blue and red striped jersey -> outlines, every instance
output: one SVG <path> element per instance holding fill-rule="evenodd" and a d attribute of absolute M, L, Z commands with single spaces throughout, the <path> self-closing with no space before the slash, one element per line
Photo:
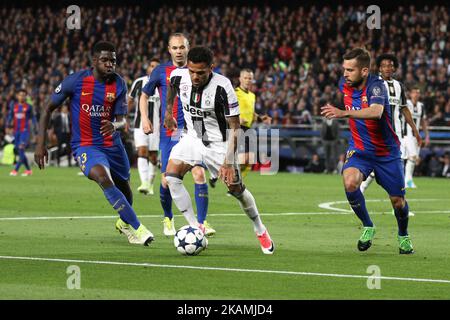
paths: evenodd
<path fill-rule="evenodd" d="M 11 102 L 9 107 L 9 111 L 7 121 L 8 126 L 13 128 L 14 132 L 15 133 L 29 131 L 30 129 L 30 120 L 32 121 L 35 128 L 37 123 L 36 118 L 31 105 L 26 103 L 21 104 L 17 102 Z"/>
<path fill-rule="evenodd" d="M 70 109 L 72 128 L 71 146 L 73 150 L 81 146 L 96 146 L 109 147 L 121 144 L 119 132 L 115 132 L 111 135 L 105 137 L 100 133 L 101 124 L 101 120 L 105 119 L 110 121 L 114 121 L 116 115 L 125 115 L 127 111 L 126 97 L 127 93 L 127 87 L 125 82 L 117 73 L 112 83 L 106 83 L 98 81 L 94 78 L 93 69 L 87 69 L 72 74 L 66 77 L 62 82 L 55 90 L 51 97 L 51 102 L 56 105 L 60 105 L 68 96 L 71 99 L 70 104 Z"/>
<path fill-rule="evenodd" d="M 378 75 L 369 74 L 365 87 L 361 91 L 349 86 L 342 77 L 339 82 L 339 89 L 344 95 L 344 102 L 346 110 L 360 110 L 365 108 L 369 108 L 372 104 L 380 104 L 384 106 L 384 110 L 381 119 L 377 120 L 357 119 L 349 118 L 349 124 L 352 137 L 349 144 L 350 146 L 363 152 L 369 156 L 379 156 L 399 157 L 400 153 L 399 147 L 400 143 L 391 125 L 391 116 L 388 95 L 382 79 Z"/>
<path fill-rule="evenodd" d="M 174 132 L 166 129 L 163 124 L 164 120 L 165 113 L 167 105 L 166 98 L 167 100 L 167 89 L 170 84 L 170 76 L 171 72 L 177 68 L 171 61 L 159 65 L 153 70 L 147 83 L 143 88 L 142 91 L 149 96 L 152 96 L 157 88 L 159 91 L 161 103 L 160 114 L 160 140 L 168 139 L 170 140 Z M 178 128 L 181 130 L 184 126 L 184 118 L 183 114 L 181 101 L 179 97 L 176 97 L 174 104 L 173 115 L 177 122 Z"/>

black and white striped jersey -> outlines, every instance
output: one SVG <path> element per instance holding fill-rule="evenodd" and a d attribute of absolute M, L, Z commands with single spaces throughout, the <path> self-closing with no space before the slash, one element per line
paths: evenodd
<path fill-rule="evenodd" d="M 133 83 L 130 90 L 129 97 L 134 99 L 135 107 L 134 124 L 134 128 L 141 128 L 141 113 L 139 107 L 139 101 L 142 89 L 149 80 L 149 76 L 144 76 L 136 79 Z M 159 132 L 160 124 L 160 96 L 158 90 L 155 90 L 154 95 L 150 96 L 148 100 L 148 117 L 152 124 L 153 128 L 153 132 Z"/>
<path fill-rule="evenodd" d="M 421 120 L 426 118 L 424 107 L 423 103 L 419 101 L 415 104 L 409 99 L 407 101 L 407 106 L 409 109 L 411 113 L 413 121 L 418 131 L 420 131 Z M 412 128 L 405 122 L 407 121 L 403 121 L 403 134 L 407 136 L 413 136 Z"/>
<path fill-rule="evenodd" d="M 389 102 L 391 110 L 391 124 L 395 132 L 399 138 L 402 138 L 404 134 L 402 132 L 402 126 L 404 121 L 401 111 L 402 108 L 406 107 L 406 92 L 404 87 L 402 83 L 394 79 L 392 80 L 383 80 L 389 97 Z"/>
<path fill-rule="evenodd" d="M 199 88 L 192 86 L 191 79 L 187 68 L 179 68 L 172 71 L 170 77 L 171 85 L 176 91 L 182 102 L 185 124 L 187 130 L 187 134 L 200 138 L 205 142 L 226 141 L 227 117 L 239 115 L 239 105 L 235 91 L 229 79 L 219 74 L 213 72 L 205 86 Z"/>

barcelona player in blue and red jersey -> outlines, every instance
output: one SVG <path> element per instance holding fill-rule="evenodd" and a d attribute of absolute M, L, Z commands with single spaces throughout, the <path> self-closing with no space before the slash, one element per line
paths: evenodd
<path fill-rule="evenodd" d="M 175 229 L 172 208 L 172 199 L 167 182 L 164 176 L 168 162 L 169 156 L 172 149 L 178 142 L 182 131 L 176 131 L 168 130 L 164 127 L 162 122 L 165 114 L 167 105 L 166 101 L 167 95 L 167 89 L 170 84 L 170 75 L 173 70 L 179 67 L 185 67 L 187 63 L 187 56 L 189 48 L 189 42 L 185 35 L 181 33 L 174 33 L 169 36 L 168 45 L 168 50 L 171 56 L 172 61 L 161 64 L 154 69 L 147 84 L 143 87 L 139 105 L 142 118 L 142 128 L 146 134 L 151 133 L 152 129 L 151 123 L 148 119 L 147 103 L 149 96 L 153 95 L 155 90 L 158 89 L 161 101 L 160 145 L 161 157 L 161 173 L 160 200 L 165 216 L 163 223 L 164 227 L 163 231 L 166 236 L 171 236 L 175 234 Z M 191 170 L 195 184 L 195 197 L 197 209 L 197 221 L 205 227 L 205 235 L 210 236 L 216 232 L 206 220 L 208 205 L 208 187 L 206 181 L 204 168 L 201 166 L 196 166 Z M 173 111 L 173 115 L 177 122 L 178 128 L 184 128 L 184 119 L 182 105 L 180 99 L 176 99 Z"/>
<path fill-rule="evenodd" d="M 345 111 L 328 104 L 323 107 L 321 113 L 327 118 L 349 118 L 349 124 L 352 137 L 348 149 L 345 163 L 343 167 L 343 178 L 347 198 L 353 210 L 363 224 L 363 232 L 358 242 L 358 249 L 365 252 L 372 244 L 375 232 L 375 227 L 369 216 L 365 203 L 364 197 L 360 190 L 360 184 L 374 170 L 377 181 L 388 193 L 394 210 L 398 225 L 398 241 L 400 254 L 409 254 L 414 252 L 407 228 L 409 211 L 408 204 L 405 199 L 405 192 L 403 166 L 400 156 L 400 144 L 391 124 L 391 117 L 387 92 L 382 79 L 378 76 L 369 73 L 370 63 L 370 55 L 365 49 L 357 48 L 345 53 L 343 65 L 344 74 L 339 83 L 339 87 L 344 96 Z"/>
<path fill-rule="evenodd" d="M 30 176 L 32 173 L 24 150 L 29 146 L 31 123 L 36 131 L 37 123 L 36 118 L 31 105 L 25 102 L 27 93 L 25 89 L 20 89 L 16 95 L 17 102 L 11 102 L 7 119 L 7 126 L 13 129 L 15 148 L 19 155 L 19 159 L 16 164 L 14 169 L 10 173 L 11 176 L 17 176 L 19 170 L 22 164 L 24 165 L 26 169 L 22 176 Z"/>
<path fill-rule="evenodd" d="M 116 228 L 127 236 L 130 243 L 148 245 L 153 239 L 153 235 L 145 226 L 140 223 L 132 206 L 132 192 L 129 184 L 130 166 L 120 135 L 116 130 L 124 128 L 126 121 L 124 116 L 127 112 L 126 96 L 127 88 L 124 80 L 115 72 L 116 62 L 115 48 L 113 44 L 104 40 L 94 45 L 92 58 L 93 68 L 80 71 L 67 76 L 55 90 L 51 97 L 50 102 L 40 120 L 40 128 L 35 155 L 35 160 L 40 169 L 44 169 L 48 156 L 45 139 L 51 113 L 64 102 L 65 98 L 70 98 L 70 110 L 72 122 L 72 129 L 71 146 L 74 154 L 83 173 L 90 179 L 95 181 L 102 189 L 106 198 L 120 216 L 116 223 Z"/>

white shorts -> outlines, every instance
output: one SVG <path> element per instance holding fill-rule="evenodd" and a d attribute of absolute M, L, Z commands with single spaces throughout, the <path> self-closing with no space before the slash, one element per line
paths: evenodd
<path fill-rule="evenodd" d="M 201 139 L 186 134 L 182 136 L 178 143 L 173 148 L 168 159 L 179 160 L 192 166 L 204 164 L 210 173 L 211 178 L 217 178 L 219 173 L 220 168 L 224 162 L 226 154 L 226 146 L 227 142 L 217 141 L 219 142 L 212 142 L 207 146 L 204 145 Z M 239 165 L 235 162 L 234 167 L 236 172 L 233 184 L 241 184 L 241 178 Z"/>
<path fill-rule="evenodd" d="M 406 159 L 416 157 L 418 157 L 420 153 L 420 148 L 418 145 L 416 138 L 413 136 L 404 136 L 402 140 L 401 141 L 401 149 L 402 159 Z"/>
<path fill-rule="evenodd" d="M 148 147 L 149 152 L 150 151 L 158 151 L 159 149 L 159 133 L 154 133 L 147 135 L 143 132 L 143 130 L 139 128 L 135 128 L 134 131 L 134 136 L 135 146 L 136 148 L 141 147 Z"/>

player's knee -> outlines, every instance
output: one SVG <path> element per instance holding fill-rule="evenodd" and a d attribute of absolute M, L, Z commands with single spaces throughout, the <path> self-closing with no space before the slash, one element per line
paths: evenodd
<path fill-rule="evenodd" d="M 96 181 L 103 189 L 110 187 L 114 185 L 114 182 L 106 175 L 98 175 L 100 176 L 95 176 L 91 178 Z"/>
<path fill-rule="evenodd" d="M 237 198 L 238 197 L 244 192 L 245 188 L 242 184 L 235 184 L 237 185 L 232 185 L 228 186 L 229 193 L 232 195 Z"/>
<path fill-rule="evenodd" d="M 138 150 L 138 157 L 147 158 L 148 158 L 148 150 L 144 147 L 139 147 Z"/>
<path fill-rule="evenodd" d="M 165 178 L 166 182 L 168 187 L 171 189 L 175 188 L 183 183 L 183 177 L 175 173 L 167 173 L 166 171 Z"/>
<path fill-rule="evenodd" d="M 345 177 L 344 178 L 344 182 L 345 190 L 348 192 L 353 192 L 357 190 L 359 188 L 360 184 L 359 180 L 352 176 L 347 176 Z"/>
<path fill-rule="evenodd" d="M 193 179 L 196 184 L 202 184 L 206 183 L 206 181 L 205 172 L 203 168 L 199 166 L 195 166 L 191 171 L 193 176 Z"/>
<path fill-rule="evenodd" d="M 391 202 L 393 208 L 398 210 L 403 208 L 405 204 L 405 201 L 403 197 L 392 197 L 390 198 Z"/>

